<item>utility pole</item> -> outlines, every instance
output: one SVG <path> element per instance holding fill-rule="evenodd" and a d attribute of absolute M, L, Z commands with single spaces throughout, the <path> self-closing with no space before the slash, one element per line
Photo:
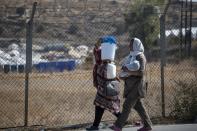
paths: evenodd
<path fill-rule="evenodd" d="M 181 20 L 180 27 L 181 25 L 180 30 L 180 50 L 179 48 L 180 59 L 184 58 L 183 57 L 183 13 L 184 9 L 183 11 L 184 4 L 182 0 L 181 3 Z"/>
<path fill-rule="evenodd" d="M 188 53 L 189 58 L 191 55 L 191 53 L 192 49 L 191 51 L 192 45 L 192 20 L 193 6 L 193 2 L 194 1 L 190 0 L 190 18 L 189 31 L 189 40 Z"/>
<path fill-rule="evenodd" d="M 189 57 L 191 56 L 192 36 L 192 21 L 193 1 L 191 0 L 182 0 L 181 3 L 181 20 L 180 37 L 180 55 L 182 59 L 183 55 L 183 53 L 185 57 Z M 183 37 L 183 28 L 185 33 L 184 38 Z M 184 51 L 183 48 L 183 39 L 184 41 Z"/>
<path fill-rule="evenodd" d="M 187 27 L 188 23 L 187 25 L 188 19 L 188 13 L 187 15 L 188 9 L 188 0 L 186 0 L 185 3 L 185 40 L 184 44 L 185 54 L 187 57 L 187 47 L 188 33 L 188 29 Z"/>

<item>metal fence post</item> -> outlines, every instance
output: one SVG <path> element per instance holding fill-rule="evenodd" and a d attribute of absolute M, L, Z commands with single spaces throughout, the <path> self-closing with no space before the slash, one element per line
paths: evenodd
<path fill-rule="evenodd" d="M 165 76 L 164 72 L 164 68 L 166 63 L 165 50 L 166 52 L 166 45 L 165 36 L 166 38 L 165 31 L 165 20 L 166 14 L 171 3 L 171 0 L 168 0 L 168 2 L 165 7 L 164 10 L 163 14 L 160 17 L 160 42 L 161 58 L 161 67 L 160 65 L 161 69 L 161 91 L 162 107 L 162 116 L 165 117 L 165 89 L 164 87 L 165 83 L 164 74 Z"/>
<path fill-rule="evenodd" d="M 29 90 L 29 73 L 31 72 L 32 64 L 32 36 L 33 24 L 33 20 L 37 4 L 37 2 L 34 2 L 32 9 L 32 12 L 31 17 L 28 21 L 27 19 L 26 28 L 26 59 L 25 74 L 25 111 L 24 122 L 24 126 L 28 126 L 28 100 L 29 94 L 28 96 Z"/>
<path fill-rule="evenodd" d="M 166 49 L 165 44 L 165 15 L 161 15 L 160 20 L 160 42 L 161 58 L 161 67 L 160 65 L 161 69 L 161 91 L 162 107 L 162 116 L 165 117 L 165 95 L 164 82 L 165 82 L 164 78 L 164 74 L 165 58 L 165 47 Z"/>

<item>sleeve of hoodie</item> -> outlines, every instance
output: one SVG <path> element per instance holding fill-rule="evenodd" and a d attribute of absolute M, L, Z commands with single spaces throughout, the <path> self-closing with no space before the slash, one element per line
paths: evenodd
<path fill-rule="evenodd" d="M 129 71 L 137 71 L 144 72 L 145 69 L 146 59 L 144 55 L 145 54 L 141 54 L 137 56 L 136 55 L 136 60 L 132 63 L 131 64 L 127 64 L 126 67 L 127 67 Z"/>
<path fill-rule="evenodd" d="M 142 72 L 142 74 L 145 70 L 146 64 L 146 58 L 144 54 L 141 54 L 137 56 L 136 59 L 137 60 L 139 61 L 140 67 L 138 71 Z"/>

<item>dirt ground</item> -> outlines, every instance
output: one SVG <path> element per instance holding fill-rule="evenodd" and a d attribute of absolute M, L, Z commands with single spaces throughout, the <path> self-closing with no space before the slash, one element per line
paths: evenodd
<path fill-rule="evenodd" d="M 81 70 L 79 69 L 72 72 L 54 73 L 33 73 L 30 75 L 29 88 L 29 117 L 28 125 L 36 125 L 59 126 L 73 124 L 88 123 L 93 121 L 94 117 L 94 108 L 93 101 L 96 93 L 96 89 L 92 85 L 92 70 Z M 24 74 L 11 73 L 5 74 L 0 72 L 0 127 L 24 126 L 24 100 L 25 78 Z M 173 103 L 173 97 L 176 91 L 176 86 L 175 81 L 196 79 L 197 69 L 186 62 L 182 62 L 182 63 L 174 65 L 166 65 L 165 70 L 165 91 L 166 111 L 168 115 L 173 109 L 172 107 Z M 144 102 L 146 106 L 147 110 L 151 117 L 161 117 L 161 103 L 160 68 L 160 64 L 157 62 L 153 63 L 148 63 L 147 68 L 148 94 Z M 102 120 L 115 120 L 115 117 L 113 115 L 106 111 Z M 137 114 L 133 113 L 129 118 L 131 122 L 139 118 Z M 122 82 L 121 90 L 123 90 L 123 82 Z M 120 101 L 123 102 L 122 96 Z"/>

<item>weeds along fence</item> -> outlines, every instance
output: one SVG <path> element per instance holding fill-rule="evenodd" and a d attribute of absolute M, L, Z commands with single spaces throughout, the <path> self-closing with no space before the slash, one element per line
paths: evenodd
<path fill-rule="evenodd" d="M 121 60 L 129 53 L 128 46 L 130 38 L 136 36 L 141 38 L 145 46 L 145 53 L 148 61 L 146 73 L 146 79 L 148 83 L 147 97 L 144 101 L 148 112 L 152 118 L 161 117 L 164 110 L 166 116 L 170 116 L 174 108 L 174 96 L 176 96 L 176 91 L 178 87 L 176 81 L 190 81 L 196 79 L 196 56 L 197 44 L 196 37 L 192 37 L 191 55 L 189 58 L 182 50 L 186 49 L 183 45 L 181 48 L 180 29 L 180 23 L 179 4 L 171 6 L 166 15 L 165 27 L 166 45 L 163 59 L 165 59 L 164 74 L 164 99 L 162 102 L 161 79 L 161 49 L 161 43 L 159 35 L 160 30 L 158 21 L 158 27 L 152 26 L 156 29 L 157 35 L 149 32 L 149 28 L 143 27 L 139 24 L 131 26 L 125 23 L 124 12 L 121 8 L 117 8 L 118 4 L 111 3 L 111 7 L 103 6 L 90 7 L 91 2 L 83 12 L 71 6 L 69 11 L 66 7 L 59 10 L 50 7 L 46 8 L 42 4 L 38 3 L 34 19 L 32 33 L 32 48 L 28 46 L 30 36 L 27 32 L 26 21 L 31 15 L 31 8 L 27 6 L 24 8 L 7 7 L 2 9 L 6 10 L 7 14 L 1 12 L 0 25 L 0 62 L 1 67 L 0 78 L 0 127 L 2 128 L 29 125 L 60 126 L 89 123 L 93 122 L 94 116 L 94 107 L 93 102 L 96 94 L 96 90 L 93 86 L 92 78 L 93 60 L 92 52 L 94 45 L 99 38 L 105 35 L 113 35 L 117 38 L 118 44 L 115 62 L 119 68 Z M 106 111 L 103 117 L 102 121 L 109 121 L 117 119 L 112 115 Z M 139 119 L 137 113 L 133 113 L 128 119 L 132 122 Z M 32 71 L 27 73 L 26 63 L 31 64 Z M 132 32 L 128 29 L 136 27 L 136 34 Z M 112 7 L 117 9 L 114 11 L 107 10 Z M 177 11 L 173 13 L 172 9 L 177 7 Z M 123 83 L 122 81 L 121 92 L 123 91 Z M 32 50 L 32 61 L 27 60 L 31 60 L 31 48 Z M 195 29 L 191 34 L 196 34 Z M 121 96 L 121 104 L 124 100 Z M 164 104 L 164 109 L 162 109 L 162 104 Z M 98 12 L 97 7 L 101 8 Z M 135 22 L 139 23 L 143 20 Z M 30 51 L 26 51 L 27 47 Z"/>

